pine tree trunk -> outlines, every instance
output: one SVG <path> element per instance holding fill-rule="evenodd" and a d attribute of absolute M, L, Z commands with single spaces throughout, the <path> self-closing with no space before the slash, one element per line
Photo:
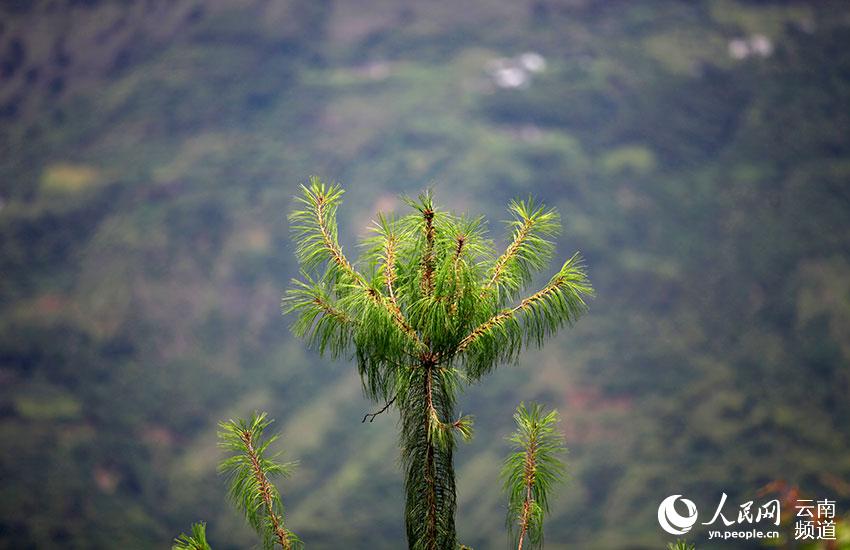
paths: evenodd
<path fill-rule="evenodd" d="M 415 379 L 411 384 L 400 408 L 402 423 L 401 446 L 405 477 L 406 508 L 405 512 L 407 535 L 410 550 L 456 550 L 456 538 L 454 518 L 456 506 L 453 461 L 453 439 L 449 438 L 447 445 L 440 445 L 429 439 L 430 405 L 434 407 L 441 419 L 453 418 L 453 400 L 446 391 L 439 374 L 431 366 L 423 365 Z"/>

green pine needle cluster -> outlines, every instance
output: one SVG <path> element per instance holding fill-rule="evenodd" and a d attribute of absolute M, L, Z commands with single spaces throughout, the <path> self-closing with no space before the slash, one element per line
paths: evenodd
<path fill-rule="evenodd" d="M 695 550 L 695 545 L 690 543 L 690 546 L 686 541 L 678 540 L 674 543 L 668 543 L 667 548 L 670 550 Z"/>
<path fill-rule="evenodd" d="M 171 550 L 212 550 L 206 539 L 206 525 L 203 521 L 192 524 L 192 535 L 180 534 L 175 540 Z"/>
<path fill-rule="evenodd" d="M 362 243 L 363 254 L 355 264 L 346 256 L 339 242 L 336 216 L 344 190 L 311 177 L 290 218 L 302 273 L 283 299 L 283 311 L 294 314 L 293 331 L 320 352 L 336 357 L 349 354 L 355 356 L 365 393 L 373 400 L 396 406 L 401 416 L 400 444 L 405 478 L 407 534 L 410 549 L 439 550 L 456 548 L 453 452 L 457 438 L 468 439 L 472 436 L 472 419 L 455 414 L 456 399 L 462 388 L 505 362 L 517 361 L 527 345 L 539 346 L 562 326 L 573 324 L 586 309 L 585 298 L 593 294 L 578 253 L 570 257 L 544 287 L 521 299 L 519 294 L 530 284 L 535 273 L 547 267 L 555 252 L 554 238 L 560 231 L 559 215 L 553 210 L 531 200 L 511 202 L 510 241 L 500 255 L 489 240 L 483 218 L 455 214 L 437 208 L 429 192 L 405 200 L 411 213 L 398 217 L 377 215 L 371 236 Z"/>
<path fill-rule="evenodd" d="M 262 538 L 263 548 L 270 550 L 277 546 L 285 550 L 292 550 L 301 547 L 301 543 L 296 535 L 287 529 L 284 520 L 284 509 L 278 490 L 271 480 L 276 477 L 287 478 L 296 464 L 279 462 L 266 455 L 270 445 L 278 439 L 278 435 L 264 437 L 264 431 L 272 422 L 265 413 L 255 413 L 248 421 L 237 419 L 220 423 L 219 444 L 225 451 L 233 454 L 220 464 L 219 469 L 229 482 L 229 497 L 236 507 L 243 512 L 247 521 Z"/>
<path fill-rule="evenodd" d="M 565 467 L 559 456 L 566 452 L 563 438 L 557 430 L 559 418 L 557 410 L 545 414 L 541 405 L 533 404 L 528 408 L 521 403 L 514 414 L 517 430 L 510 438 L 515 451 L 506 459 L 502 472 L 504 488 L 508 496 L 508 512 L 507 523 L 509 530 L 517 545 L 518 550 L 522 550 L 526 541 L 529 547 L 537 548 L 542 547 L 544 514 L 548 512 L 548 498 L 551 487 L 563 479 Z"/>

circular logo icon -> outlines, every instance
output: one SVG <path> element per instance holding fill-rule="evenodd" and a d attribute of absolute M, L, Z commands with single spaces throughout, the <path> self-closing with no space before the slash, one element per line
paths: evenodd
<path fill-rule="evenodd" d="M 668 533 L 675 535 L 682 535 L 687 533 L 697 521 L 698 514 L 696 506 L 693 501 L 683 498 L 679 494 L 669 496 L 660 503 L 658 510 L 658 521 L 661 527 Z M 683 516 L 676 511 L 675 504 L 679 498 L 685 506 L 687 510 L 687 514 Z"/>

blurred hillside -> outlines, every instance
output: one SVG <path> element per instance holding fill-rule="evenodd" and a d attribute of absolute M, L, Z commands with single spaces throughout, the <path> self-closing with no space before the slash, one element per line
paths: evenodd
<path fill-rule="evenodd" d="M 319 359 L 292 338 L 277 306 L 296 268 L 285 219 L 298 185 L 312 173 L 342 183 L 348 191 L 340 219 L 349 253 L 375 211 L 400 209 L 397 196 L 432 186 L 440 205 L 490 217 L 497 242 L 507 200 L 532 193 L 560 209 L 564 219 L 561 256 L 582 250 L 598 295 L 576 328 L 465 393 L 459 408 L 476 416 L 476 438 L 458 452 L 460 540 L 481 550 L 505 546 L 504 507 L 496 479 L 516 403 L 535 399 L 560 409 L 570 452 L 572 481 L 558 493 L 547 528 L 547 548 L 659 549 L 667 539 L 655 520 L 658 503 L 669 494 L 688 494 L 701 507 L 714 508 L 721 492 L 741 503 L 771 480 L 786 479 L 818 498 L 834 498 L 843 512 L 850 508 L 850 11 L 845 2 L 711 0 L 699 2 L 552 0 L 450 2 L 199 0 L 5 0 L 0 9 L 0 548 L 163 548 L 193 521 L 206 518 L 215 549 L 244 548 L 254 539 L 224 500 L 224 486 L 216 474 L 215 422 L 260 408 L 277 418 L 286 458 L 302 461 L 296 477 L 282 485 L 293 529 L 314 549 L 402 547 L 403 519 L 393 414 L 362 425 L 363 414 L 376 408 L 362 397 L 353 364 Z M 725 541 L 716 548 L 748 548 Z"/>

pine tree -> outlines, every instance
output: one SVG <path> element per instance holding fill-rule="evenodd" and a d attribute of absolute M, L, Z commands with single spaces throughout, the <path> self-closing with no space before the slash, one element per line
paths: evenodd
<path fill-rule="evenodd" d="M 542 548 L 544 515 L 548 512 L 548 496 L 552 485 L 563 479 L 564 465 L 557 455 L 565 453 L 563 437 L 555 430 L 559 419 L 557 410 L 544 415 L 542 406 L 535 404 L 528 408 L 521 403 L 514 416 L 518 428 L 510 439 L 516 451 L 508 457 L 502 471 L 505 491 L 508 495 L 508 512 L 507 523 L 510 534 L 514 535 L 518 550 L 531 547 Z"/>
<path fill-rule="evenodd" d="M 502 363 L 516 361 L 527 345 L 541 346 L 544 340 L 566 324 L 572 324 L 586 308 L 584 298 L 592 293 L 579 254 L 572 255 L 543 288 L 520 300 L 519 296 L 534 274 L 546 266 L 554 253 L 553 239 L 561 229 L 557 212 L 531 200 L 510 203 L 512 240 L 500 256 L 488 240 L 483 220 L 436 209 L 430 192 L 406 201 L 413 213 L 399 218 L 379 214 L 357 267 L 346 257 L 338 240 L 336 215 L 344 190 L 311 177 L 309 186 L 303 186 L 298 208 L 290 217 L 303 274 L 284 298 L 284 311 L 297 314 L 292 330 L 319 351 L 336 357 L 353 352 L 367 397 L 400 410 L 400 445 L 405 484 L 405 514 L 408 543 L 410 550 L 452 550 L 456 548 L 453 455 L 457 437 L 468 439 L 472 432 L 472 418 L 456 416 L 456 400 L 461 386 L 475 382 Z"/>
<path fill-rule="evenodd" d="M 284 550 L 298 550 L 303 548 L 301 541 L 285 524 L 284 509 L 279 491 L 272 481 L 274 477 L 287 478 L 295 467 L 295 462 L 281 463 L 276 456 L 269 456 L 269 448 L 279 437 L 278 433 L 268 436 L 264 432 L 272 422 L 265 412 L 255 412 L 249 420 L 233 419 L 219 423 L 219 446 L 229 454 L 219 465 L 219 472 L 225 476 L 229 485 L 228 495 L 235 507 L 242 512 L 247 522 L 260 536 L 263 550 L 273 550 L 278 547 Z M 192 535 L 181 534 L 174 541 L 172 550 L 211 550 L 206 538 L 206 523 L 199 522 L 192 525 Z"/>

